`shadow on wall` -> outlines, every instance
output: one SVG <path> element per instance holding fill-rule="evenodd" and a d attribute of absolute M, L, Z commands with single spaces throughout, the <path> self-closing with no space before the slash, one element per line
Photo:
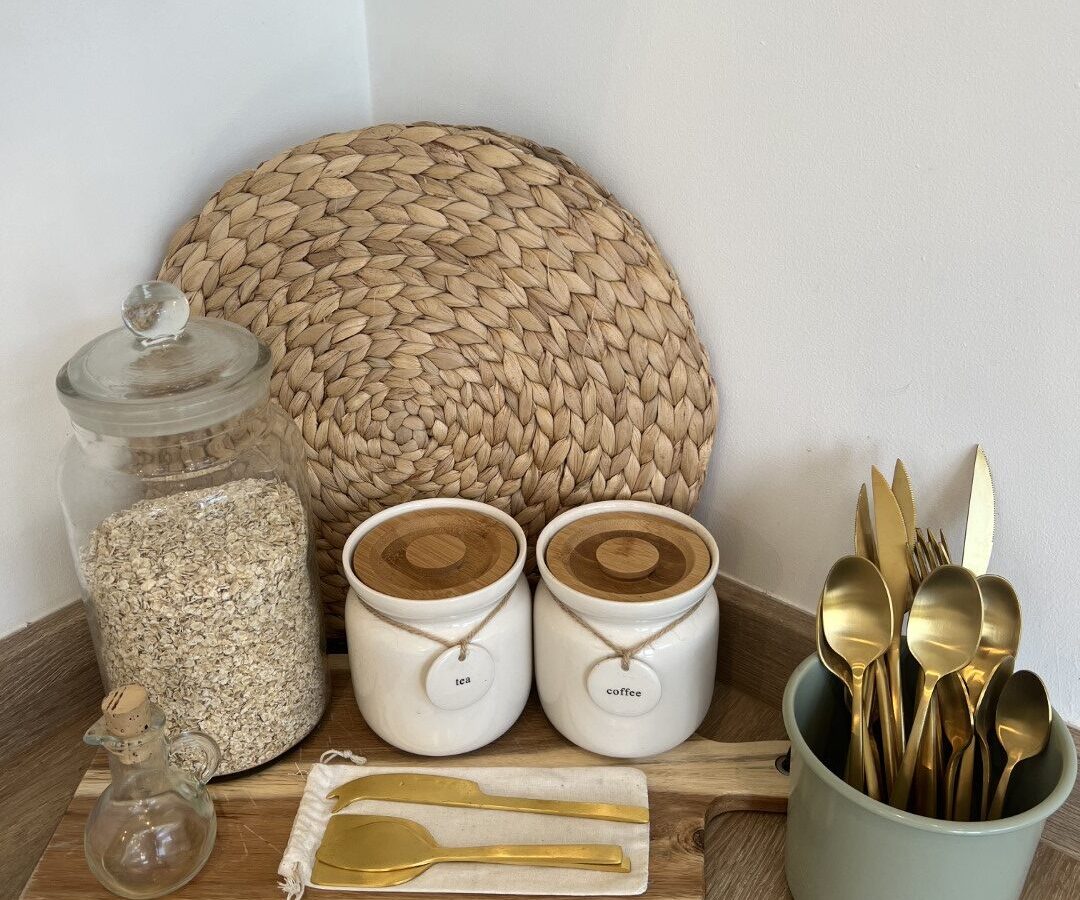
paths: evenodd
<path fill-rule="evenodd" d="M 859 485 L 851 485 L 850 492 L 840 481 L 863 454 L 849 447 L 838 446 L 794 456 L 786 461 L 751 468 L 752 477 L 741 481 L 724 492 L 722 509 L 705 511 L 709 526 L 716 536 L 720 550 L 720 570 L 748 584 L 780 595 L 784 600 L 806 606 L 806 599 L 815 595 L 827 571 L 827 564 L 820 572 L 807 570 L 806 559 L 831 560 L 850 551 L 850 547 L 836 547 L 828 538 L 835 532 L 834 523 L 841 517 L 852 518 Z M 769 523 L 761 521 L 761 511 L 774 506 L 776 496 L 791 498 L 788 515 L 805 520 L 805 542 L 794 559 L 790 548 L 779 543 L 774 535 L 763 529 Z M 830 501 L 827 506 L 810 506 L 811 498 L 822 496 L 813 486 L 825 485 L 824 494 Z"/>
<path fill-rule="evenodd" d="M 861 483 L 870 488 L 870 469 L 874 464 L 891 480 L 896 451 L 836 446 L 792 457 L 785 461 L 751 468 L 753 476 L 727 488 L 713 505 L 702 503 L 697 512 L 718 540 L 721 572 L 811 611 L 815 608 L 819 590 L 830 565 L 841 556 L 854 552 L 853 541 L 837 542 L 833 534 L 853 532 L 855 507 Z M 937 481 L 922 481 L 909 464 L 919 527 L 944 530 L 955 561 L 961 563 L 974 444 L 969 452 L 958 453 L 956 461 Z M 775 536 L 764 529 L 760 511 L 775 507 L 777 496 L 789 498 L 788 515 L 802 520 L 800 548 L 780 544 Z"/>

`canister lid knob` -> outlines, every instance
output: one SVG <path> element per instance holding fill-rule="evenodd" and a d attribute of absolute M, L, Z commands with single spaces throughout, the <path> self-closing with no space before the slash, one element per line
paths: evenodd
<path fill-rule="evenodd" d="M 406 545 L 405 550 L 406 560 L 415 567 L 431 572 L 444 571 L 460 564 L 466 555 L 466 544 L 457 535 L 432 533 L 421 535 Z"/>
<path fill-rule="evenodd" d="M 632 580 L 644 578 L 655 570 L 660 560 L 659 550 L 653 544 L 641 538 L 633 536 L 618 536 L 607 539 L 597 546 L 595 553 L 596 560 L 603 572 L 610 577 L 621 580 Z"/>

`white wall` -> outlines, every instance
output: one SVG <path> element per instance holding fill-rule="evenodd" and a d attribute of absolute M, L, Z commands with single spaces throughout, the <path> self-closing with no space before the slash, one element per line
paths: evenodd
<path fill-rule="evenodd" d="M 681 276 L 720 384 L 722 428 L 700 514 L 719 537 L 724 571 L 810 609 L 831 561 L 849 550 L 854 495 L 874 463 L 890 471 L 897 454 L 908 462 L 924 522 L 947 527 L 955 548 L 962 544 L 967 474 L 974 442 L 985 442 L 996 479 L 999 519 L 993 568 L 1014 581 L 1027 613 L 1021 663 L 1044 674 L 1059 710 L 1080 721 L 1079 617 L 1074 546 L 1080 525 L 1080 473 L 1076 443 L 1080 421 L 1080 252 L 1080 6 L 1070 0 L 990 5 L 975 1 L 858 4 L 726 2 L 559 2 L 368 0 L 373 118 L 486 124 L 559 147 L 592 171 L 649 227 Z"/>
<path fill-rule="evenodd" d="M 102 3 L 38 0 L 0 4 L 0 385 L 0 573 L 0 635 L 69 602 L 78 594 L 54 487 L 54 469 L 68 424 L 52 385 L 57 369 L 84 341 L 118 324 L 119 305 L 128 287 L 155 274 L 169 234 L 233 174 L 296 142 L 371 121 L 361 0 L 327 0 L 302 8 L 284 0 L 154 0 L 112 0 Z"/>
<path fill-rule="evenodd" d="M 721 541 L 724 571 L 809 609 L 831 561 L 848 550 L 854 495 L 873 462 L 889 469 L 898 454 L 910 464 L 924 522 L 944 525 L 959 546 L 972 443 L 985 442 L 996 476 L 1000 515 L 994 567 L 1015 582 L 1026 608 L 1023 663 L 1044 673 L 1060 710 L 1080 722 L 1079 606 L 1072 576 L 1080 481 L 1074 445 L 1080 420 L 1080 304 L 1080 7 L 1066 0 L 1027 4 L 942 3 L 858 4 L 596 0 L 577 2 L 367 0 L 370 80 L 361 0 L 330 0 L 302 7 L 276 0 L 77 3 L 50 0 L 0 9 L 0 454 L 0 571 L 4 573 L 0 634 L 69 601 L 76 593 L 53 487 L 53 469 L 67 424 L 51 384 L 57 368 L 81 342 L 113 325 L 126 286 L 154 274 L 168 234 L 231 174 L 294 142 L 369 121 L 427 119 L 492 125 L 558 146 L 590 169 L 645 221 L 681 276 L 721 384 L 721 432 L 700 514 Z"/>

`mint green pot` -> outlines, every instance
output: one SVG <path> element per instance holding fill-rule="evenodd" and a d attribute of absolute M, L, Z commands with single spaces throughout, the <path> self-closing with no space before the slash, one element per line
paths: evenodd
<path fill-rule="evenodd" d="M 1018 766 L 1011 784 L 1005 819 L 990 823 L 953 823 L 902 812 L 855 791 L 825 765 L 818 756 L 846 745 L 842 689 L 814 655 L 794 671 L 785 690 L 783 714 L 791 745 L 791 791 L 788 803 L 785 872 L 794 900 L 968 900 L 1018 900 L 1046 820 L 1066 801 L 1078 773 L 1076 752 L 1068 729 L 1055 712 L 1049 746 L 1041 757 Z"/>

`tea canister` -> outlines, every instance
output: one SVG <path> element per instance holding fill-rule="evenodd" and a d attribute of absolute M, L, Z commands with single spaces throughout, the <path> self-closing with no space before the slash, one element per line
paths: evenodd
<path fill-rule="evenodd" d="M 73 431 L 58 466 L 60 497 L 103 681 L 109 690 L 131 682 L 142 685 L 165 715 L 168 733 L 199 729 L 212 737 L 221 750 L 220 775 L 260 766 L 293 747 L 315 727 L 324 712 L 329 695 L 302 436 L 289 414 L 270 401 L 271 352 L 248 330 L 221 320 L 190 316 L 186 296 L 171 283 L 151 282 L 134 287 L 122 305 L 122 326 L 97 337 L 74 354 L 57 375 L 57 392 L 70 416 Z"/>
<path fill-rule="evenodd" d="M 435 499 L 407 502 L 372 516 L 354 530 L 343 549 L 343 564 L 350 586 L 346 607 L 346 632 L 354 694 L 365 721 L 382 739 L 407 752 L 435 756 L 463 753 L 485 745 L 504 733 L 520 715 L 529 696 L 532 677 L 531 598 L 525 575 L 526 536 L 511 516 L 484 504 L 462 499 Z"/>
<path fill-rule="evenodd" d="M 625 758 L 649 756 L 664 752 L 688 738 L 704 718 L 712 698 L 716 664 L 719 611 L 713 583 L 718 563 L 717 545 L 706 529 L 688 516 L 660 505 L 635 501 L 605 501 L 576 508 L 552 520 L 538 538 L 536 556 L 542 579 L 534 600 L 535 675 L 540 699 L 548 719 L 567 739 L 594 753 Z"/>

